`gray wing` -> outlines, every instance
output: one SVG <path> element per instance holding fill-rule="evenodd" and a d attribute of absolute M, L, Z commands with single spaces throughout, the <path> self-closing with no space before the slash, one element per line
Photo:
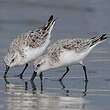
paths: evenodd
<path fill-rule="evenodd" d="M 41 33 L 40 30 L 36 30 L 38 31 L 31 31 L 26 33 L 22 33 L 22 34 L 17 36 L 17 38 L 12 41 L 8 50 L 10 53 L 10 50 L 17 51 L 22 55 L 20 56 L 23 56 L 24 58 L 25 54 L 24 53 L 25 47 L 37 48 L 38 47 L 45 43 L 45 41 L 47 37 L 47 34 L 49 34 L 45 32 L 44 34 L 43 31 Z"/>
<path fill-rule="evenodd" d="M 28 46 L 34 48 L 36 48 L 42 45 L 45 41 L 47 37 L 48 33 L 49 32 L 44 32 L 40 30 L 36 30 L 38 31 L 31 31 L 26 33 L 22 33 L 22 34 L 17 36 L 17 38 L 12 41 L 10 47 L 15 47 L 17 49 L 18 48 L 22 48 Z"/>
<path fill-rule="evenodd" d="M 49 33 L 47 32 L 49 31 L 45 31 L 41 29 L 42 30 L 32 31 L 31 31 L 28 37 L 28 46 L 33 48 L 37 48 L 38 47 L 45 43 L 46 40 Z"/>
<path fill-rule="evenodd" d="M 92 42 L 88 39 L 66 39 L 62 40 L 58 40 L 54 43 L 48 48 L 48 56 L 54 60 L 54 61 L 58 61 L 60 54 L 66 50 L 72 50 L 79 53 L 83 51 L 84 51 L 90 47 L 91 43 Z"/>
<path fill-rule="evenodd" d="M 79 53 L 88 49 L 93 46 L 99 42 L 104 41 L 106 38 L 107 40 L 106 34 L 101 34 L 103 35 L 98 36 L 88 39 L 83 39 L 79 38 L 75 39 L 66 39 L 61 41 L 62 46 L 64 49 L 73 50 L 76 52 L 80 52 Z"/>
<path fill-rule="evenodd" d="M 13 46 L 17 48 L 22 47 L 28 46 L 34 48 L 36 48 L 40 46 L 45 43 L 46 39 L 47 39 L 48 35 L 51 31 L 51 29 L 52 31 L 51 26 L 52 28 L 55 23 L 55 19 L 53 19 L 53 14 L 48 20 L 47 24 L 40 28 L 36 30 L 27 32 L 17 36 L 17 38 L 12 41 L 10 47 L 14 47 Z"/>
<path fill-rule="evenodd" d="M 76 38 L 78 39 L 68 39 L 63 41 L 62 44 L 62 48 L 69 50 L 73 50 L 73 51 L 77 52 L 81 53 L 80 52 L 84 51 L 89 48 L 91 44 L 91 40 L 89 39 L 80 39 Z"/>

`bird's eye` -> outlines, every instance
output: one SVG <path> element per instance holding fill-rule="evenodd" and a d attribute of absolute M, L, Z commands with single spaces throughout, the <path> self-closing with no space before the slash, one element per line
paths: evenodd
<path fill-rule="evenodd" d="M 13 63 L 15 59 L 12 59 L 12 61 Z"/>
<path fill-rule="evenodd" d="M 40 67 L 40 64 L 38 64 L 37 67 Z"/>

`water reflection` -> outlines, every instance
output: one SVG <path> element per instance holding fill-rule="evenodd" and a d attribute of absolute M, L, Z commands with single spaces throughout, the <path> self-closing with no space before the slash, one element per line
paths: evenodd
<path fill-rule="evenodd" d="M 86 96 L 87 94 L 87 89 L 88 81 L 85 81 L 84 85 L 85 84 L 84 88 L 85 87 L 83 92 L 83 96 Z"/>
<path fill-rule="evenodd" d="M 24 89 L 27 90 L 28 90 L 28 86 L 30 82 L 32 90 L 33 94 L 37 89 L 35 84 L 34 81 L 32 81 L 25 79 L 27 80 L 19 78 L 24 82 Z M 67 97 L 68 95 L 69 97 L 70 89 L 67 89 L 62 80 L 61 81 L 57 80 L 61 86 L 61 90 L 65 91 Z M 43 94 L 43 89 L 44 91 L 43 86 L 43 81 L 44 77 L 43 79 L 43 74 L 41 74 L 40 79 L 40 93 Z M 82 92 L 83 92 L 83 96 L 86 96 L 87 94 L 87 89 L 88 81 L 84 81 L 84 88 Z M 4 78 L 5 84 L 6 82 L 6 87 L 9 86 L 7 87 L 11 86 L 12 88 L 12 83 L 9 82 L 7 78 Z M 53 79 L 53 81 L 54 81 L 54 80 Z"/>
<path fill-rule="evenodd" d="M 66 96 L 69 96 L 69 91 L 70 93 L 69 89 L 66 89 L 66 88 L 62 80 L 58 82 L 61 84 L 62 88 L 66 93 Z M 88 81 L 85 81 L 84 83 L 84 87 L 83 96 L 86 96 L 87 94 L 87 89 Z"/>
<path fill-rule="evenodd" d="M 26 86 L 24 86 L 13 84 L 12 83 L 7 80 L 9 79 L 5 79 L 6 84 L 6 88 L 5 93 L 10 95 L 5 99 L 6 105 L 7 106 L 5 106 L 7 110 L 21 110 L 19 109 L 28 110 L 37 110 L 35 109 L 40 110 L 44 109 L 47 110 L 73 110 L 73 109 L 77 110 L 81 110 L 85 109 L 85 105 L 87 102 L 87 100 L 83 97 L 70 97 L 69 94 L 69 90 L 67 90 L 64 84 L 62 83 L 64 82 L 60 82 L 61 85 L 63 90 L 66 90 L 66 96 L 58 96 L 51 93 L 47 93 L 43 92 L 43 80 L 41 80 L 41 90 L 39 91 L 36 87 L 35 83 L 30 81 L 25 81 L 24 79 L 24 85 Z M 32 88 L 32 92 L 30 92 L 28 86 L 30 82 Z"/>

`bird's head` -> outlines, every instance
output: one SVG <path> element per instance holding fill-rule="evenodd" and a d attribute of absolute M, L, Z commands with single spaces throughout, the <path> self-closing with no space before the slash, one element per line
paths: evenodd
<path fill-rule="evenodd" d="M 34 72 L 38 73 L 36 74 L 38 75 L 42 72 L 47 70 L 50 69 L 50 65 L 48 61 L 48 58 L 45 54 L 44 56 L 40 56 L 34 63 Z"/>
<path fill-rule="evenodd" d="M 4 58 L 5 64 L 9 67 L 11 67 L 19 65 L 20 57 L 19 56 L 19 52 L 12 49 L 8 49 L 8 52 Z"/>

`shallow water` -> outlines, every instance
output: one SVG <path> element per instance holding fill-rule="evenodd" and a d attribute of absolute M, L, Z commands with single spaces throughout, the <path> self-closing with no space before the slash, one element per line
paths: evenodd
<path fill-rule="evenodd" d="M 88 76 L 89 80 L 87 84 L 86 82 L 85 84 L 83 71 L 81 67 L 76 65 L 72 66 L 70 71 L 61 83 L 57 81 L 65 70 L 65 68 L 60 68 L 44 72 L 43 82 L 37 77 L 34 82 L 30 82 L 29 79 L 33 72 L 33 66 L 34 65 L 30 64 L 24 75 L 24 80 L 22 80 L 13 76 L 18 74 L 22 71 L 23 67 L 18 67 L 14 68 L 9 71 L 7 80 L 4 81 L 3 75 L 5 70 L 5 66 L 3 61 L 3 57 L 6 52 L 10 42 L 17 34 L 28 31 L 28 30 L 35 29 L 39 27 L 44 24 L 52 13 L 57 19 L 54 29 L 52 33 L 52 42 L 58 39 L 74 37 L 80 37 L 85 38 L 94 36 L 99 33 L 107 33 L 109 38 L 110 32 L 109 33 L 110 27 L 109 23 L 110 17 L 109 11 L 110 7 L 110 1 L 108 0 L 73 0 L 69 1 L 65 0 L 61 1 L 57 0 L 51 1 L 53 0 L 42 0 L 38 1 L 34 0 L 0 0 L 0 60 L 0 110 L 31 110 L 74 110 L 110 110 L 110 46 L 109 48 L 110 41 L 109 39 L 105 42 L 97 46 L 85 60 L 85 64 L 87 65 Z M 5 83 L 8 81 L 8 84 Z"/>

